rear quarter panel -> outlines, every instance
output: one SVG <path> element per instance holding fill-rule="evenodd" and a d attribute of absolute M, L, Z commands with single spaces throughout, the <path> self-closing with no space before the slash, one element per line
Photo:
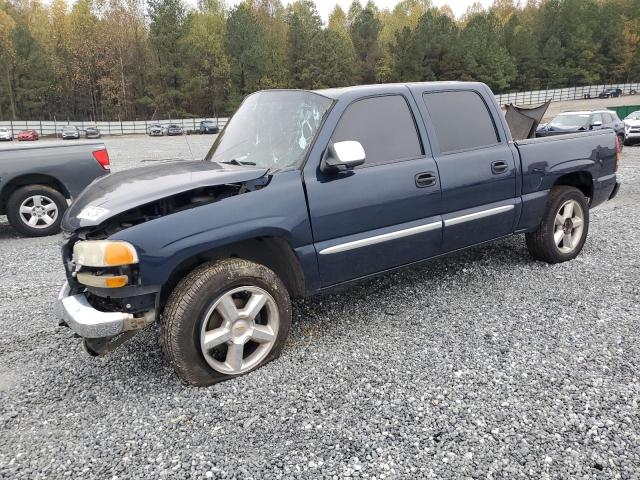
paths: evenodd
<path fill-rule="evenodd" d="M 538 138 L 518 141 L 515 144 L 520 154 L 523 175 L 522 192 L 522 213 L 517 230 L 524 231 L 537 227 L 543 215 L 549 190 L 565 175 L 577 172 L 583 172 L 589 175 L 593 192 L 590 201 L 590 206 L 595 207 L 607 199 L 616 181 L 616 137 L 613 131 L 607 130 Z"/>
<path fill-rule="evenodd" d="M 13 180 L 26 175 L 45 175 L 59 181 L 67 189 L 64 193 L 74 198 L 88 185 L 95 179 L 110 172 L 103 169 L 93 157 L 92 152 L 106 147 L 101 143 L 80 143 L 82 144 L 18 147 L 0 151 L 0 191 Z"/>

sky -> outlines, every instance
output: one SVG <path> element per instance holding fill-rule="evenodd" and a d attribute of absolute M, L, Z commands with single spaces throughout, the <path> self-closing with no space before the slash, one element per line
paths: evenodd
<path fill-rule="evenodd" d="M 315 0 L 315 4 L 325 23 L 328 19 L 329 14 L 336 4 L 340 4 L 346 12 L 352 0 Z M 457 18 L 464 14 L 468 6 L 475 2 L 473 0 L 431 0 L 435 6 L 441 6 L 447 4 L 451 7 Z M 380 9 L 388 8 L 392 8 L 401 0 L 373 0 Z M 485 7 L 492 3 L 492 0 L 479 0 Z M 240 2 L 240 0 L 228 0 L 227 5 L 234 5 Z M 282 0 L 284 4 L 291 3 L 287 0 Z M 367 0 L 361 0 L 361 4 L 365 4 Z"/>

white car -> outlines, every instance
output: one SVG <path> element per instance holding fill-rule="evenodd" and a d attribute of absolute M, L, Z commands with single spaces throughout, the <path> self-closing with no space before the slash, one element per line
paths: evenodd
<path fill-rule="evenodd" d="M 13 137 L 12 133 L 9 129 L 2 127 L 0 127 L 0 141 L 12 141 Z"/>
<path fill-rule="evenodd" d="M 624 119 L 625 127 L 625 145 L 630 145 L 637 142 L 640 142 L 640 110 L 631 113 Z"/>

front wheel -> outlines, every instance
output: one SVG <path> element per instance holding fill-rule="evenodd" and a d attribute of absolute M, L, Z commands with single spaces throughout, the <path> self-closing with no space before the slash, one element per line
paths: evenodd
<path fill-rule="evenodd" d="M 291 325 L 291 302 L 285 286 L 276 274 L 262 265 L 240 259 L 228 259 L 198 267 L 181 281 L 171 294 L 164 310 L 160 333 L 160 342 L 166 356 L 180 378 L 193 385 L 206 386 L 245 374 L 280 356 Z"/>
<path fill-rule="evenodd" d="M 566 186 L 557 186 L 552 189 L 549 195 L 543 219 L 537 230 L 526 234 L 526 241 L 529 252 L 536 259 L 551 263 L 559 263 L 574 259 L 582 249 L 588 233 L 589 221 L 589 212 L 587 200 L 583 193 L 574 187 Z"/>

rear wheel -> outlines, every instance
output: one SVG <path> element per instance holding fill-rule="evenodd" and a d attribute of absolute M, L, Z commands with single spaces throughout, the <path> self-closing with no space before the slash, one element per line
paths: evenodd
<path fill-rule="evenodd" d="M 30 185 L 18 189 L 10 196 L 7 205 L 7 213 L 8 219 L 14 229 L 24 235 L 33 237 L 46 236 L 59 233 L 62 216 L 67 208 L 67 202 L 64 196 L 58 191 L 48 186 L 42 185 Z"/>
<path fill-rule="evenodd" d="M 275 273 L 262 265 L 239 259 L 229 259 L 200 266 L 182 280 L 171 294 L 165 308 L 161 325 L 160 342 L 166 356 L 178 375 L 187 382 L 194 385 L 205 386 L 242 375 L 262 366 L 280 355 L 289 332 L 291 321 L 291 302 L 285 286 Z"/>
<path fill-rule="evenodd" d="M 587 199 L 581 191 L 573 187 L 565 186 L 556 186 L 550 192 L 542 222 L 536 231 L 526 234 L 526 241 L 529 252 L 535 258 L 550 263 L 558 263 L 571 260 L 577 256 L 582 249 L 588 233 L 589 219 L 589 213 Z"/>

